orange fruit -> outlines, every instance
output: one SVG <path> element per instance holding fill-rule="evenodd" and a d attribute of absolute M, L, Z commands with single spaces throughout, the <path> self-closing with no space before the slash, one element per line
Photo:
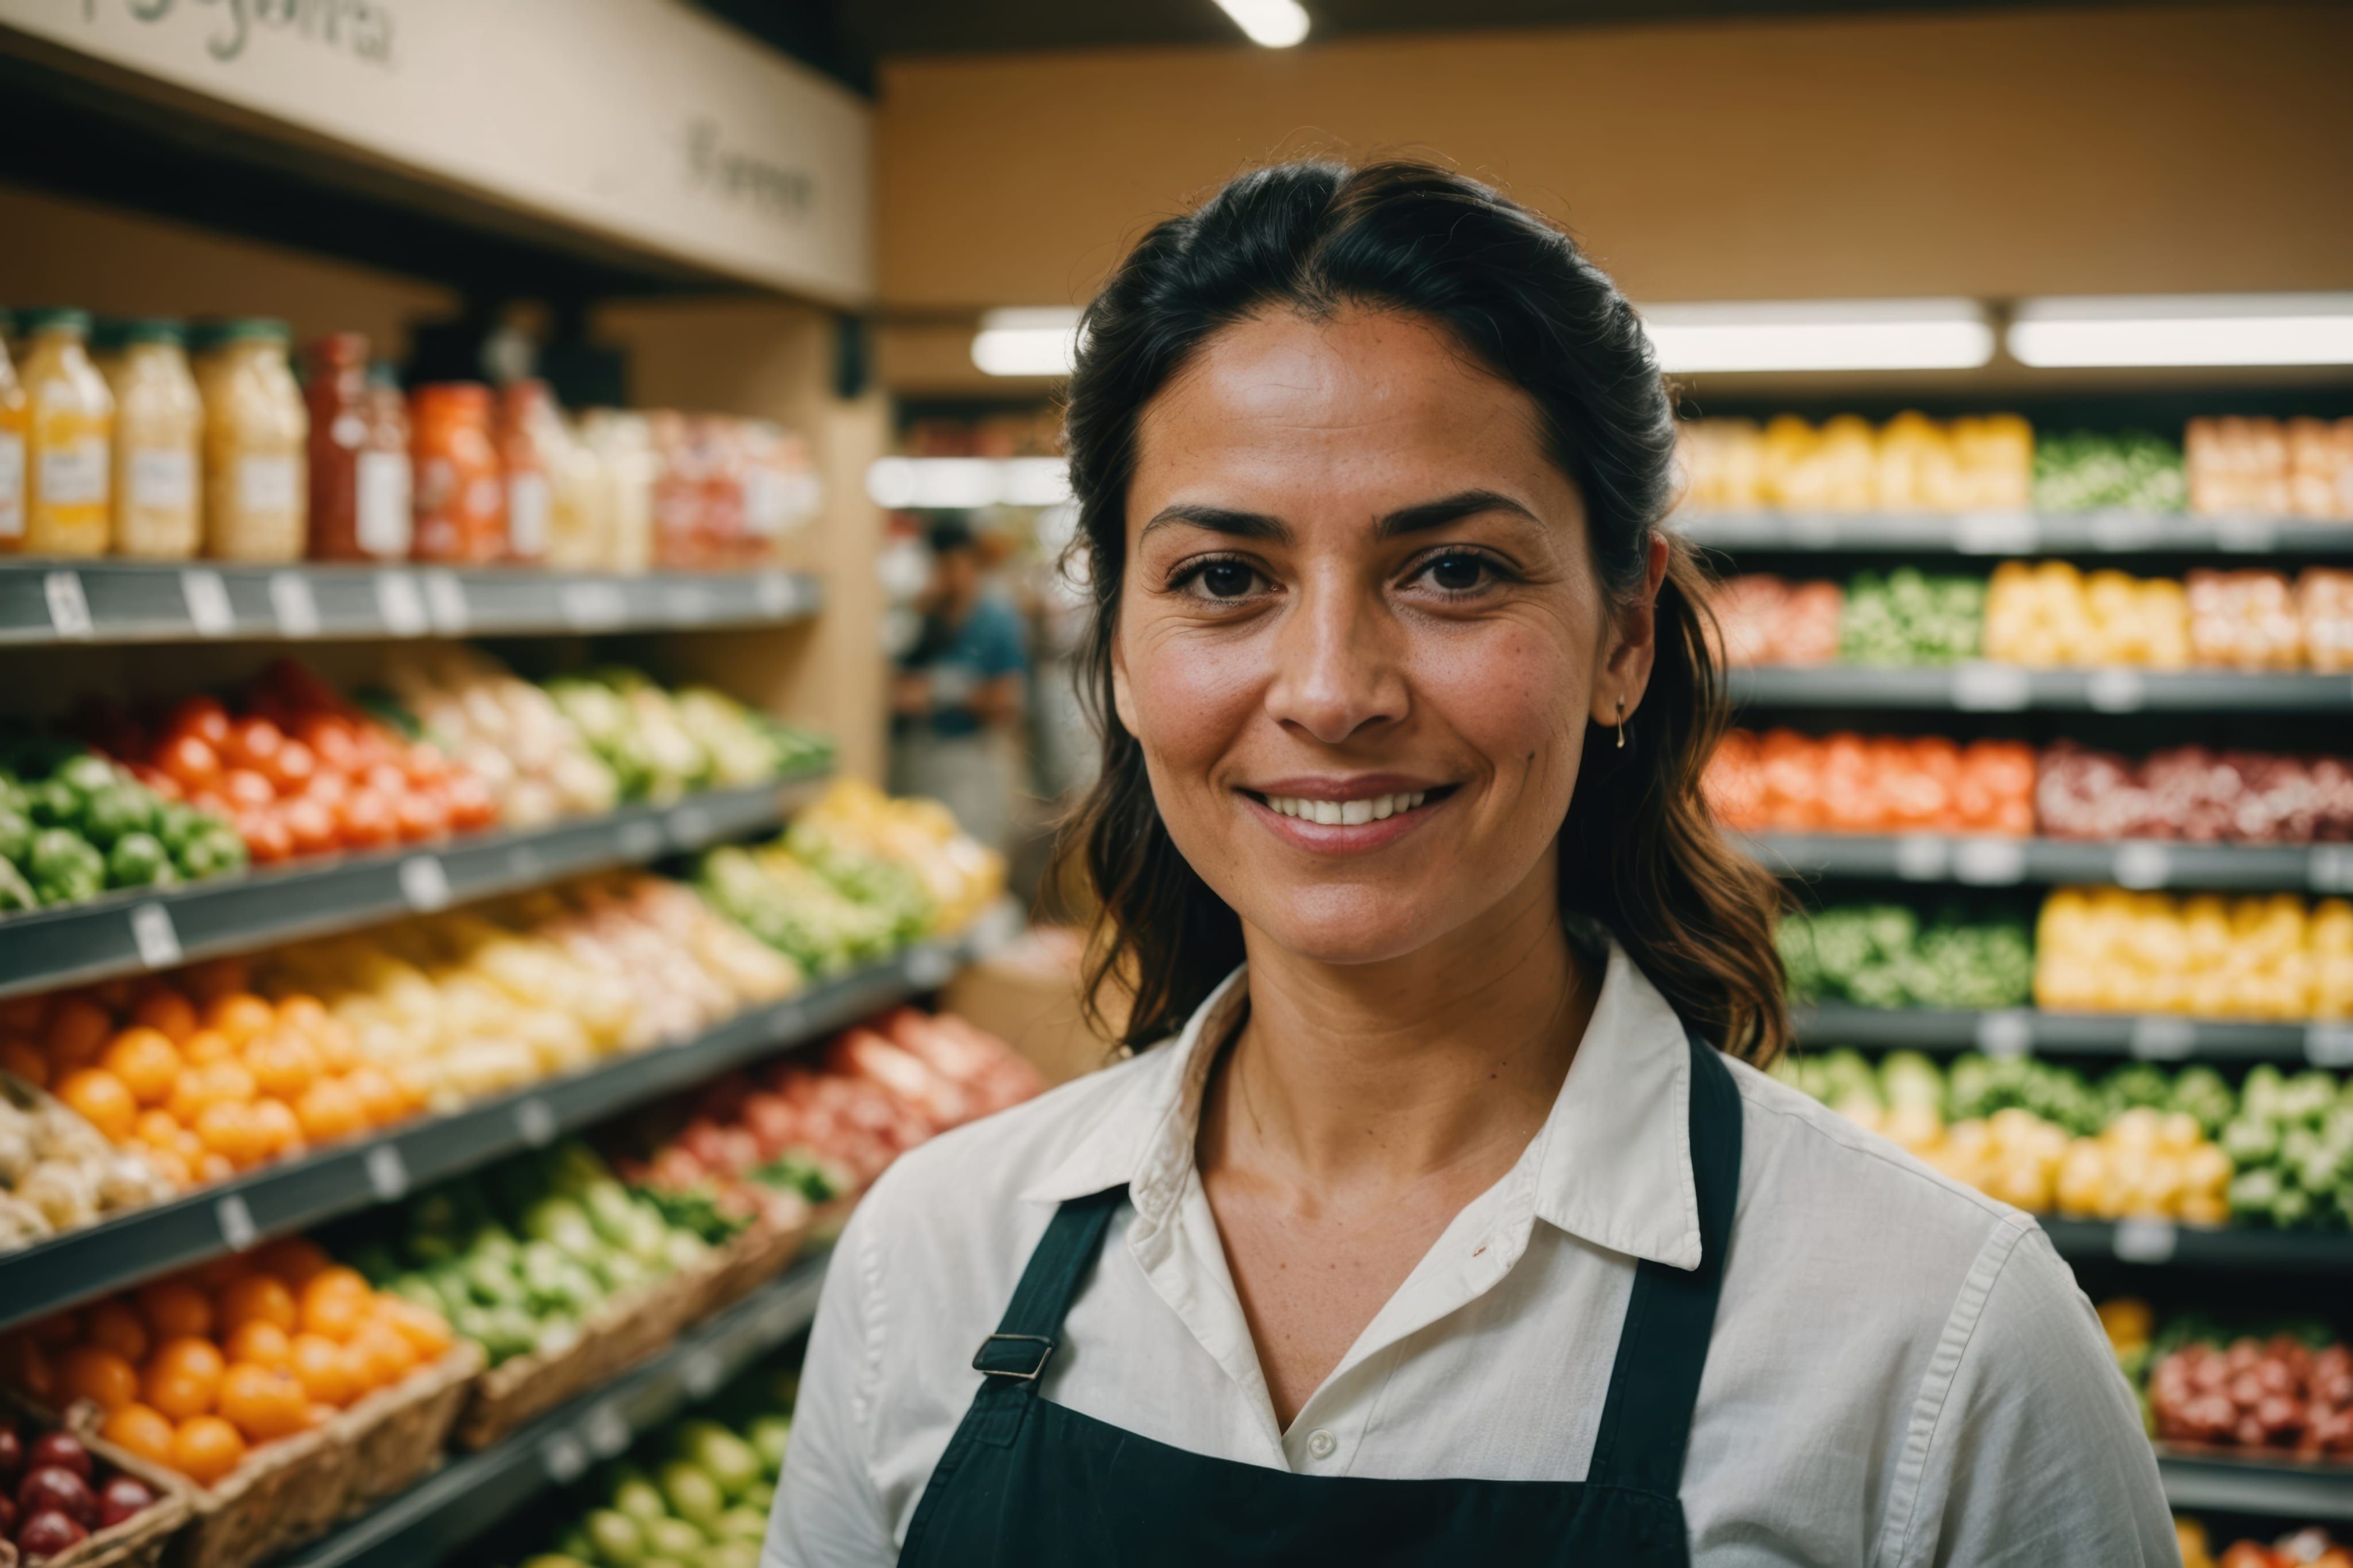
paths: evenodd
<path fill-rule="evenodd" d="M 207 1260 L 186 1270 L 182 1278 L 215 1297 L 225 1288 L 255 1271 L 248 1260 L 239 1255 L 227 1255 Z"/>
<path fill-rule="evenodd" d="M 169 1111 L 160 1109 L 150 1109 L 142 1111 L 134 1123 L 133 1135 L 151 1147 L 161 1149 L 176 1149 L 183 1128 Z"/>
<path fill-rule="evenodd" d="M 293 1337 L 290 1347 L 290 1369 L 311 1401 L 338 1407 L 352 1401 L 357 1391 L 356 1373 L 345 1346 L 322 1334 L 306 1332 Z"/>
<path fill-rule="evenodd" d="M 151 1169 L 174 1188 L 185 1188 L 195 1181 L 195 1168 L 177 1146 L 156 1145 L 144 1148 L 141 1152 Z"/>
<path fill-rule="evenodd" d="M 218 1397 L 219 1414 L 236 1426 L 249 1442 L 259 1444 L 290 1435 L 302 1428 L 309 1402 L 302 1384 L 288 1373 L 248 1363 L 230 1366 L 223 1376 Z"/>
<path fill-rule="evenodd" d="M 158 1342 L 190 1337 L 207 1337 L 213 1331 L 214 1319 L 212 1302 L 205 1291 L 185 1279 L 171 1279 L 153 1282 L 141 1288 L 136 1294 L 137 1304 L 153 1338 Z"/>
<path fill-rule="evenodd" d="M 204 1019 L 206 1026 L 221 1033 L 240 1048 L 270 1031 L 276 1023 L 276 1015 L 266 1000 L 248 992 L 237 992 L 216 999 L 205 1009 Z"/>
<path fill-rule="evenodd" d="M 207 1101 L 225 1100 L 246 1104 L 257 1097 L 258 1089 L 252 1072 L 241 1060 L 231 1058 L 205 1065 L 196 1070 Z"/>
<path fill-rule="evenodd" d="M 330 1016 L 322 1020 L 309 1036 L 319 1053 L 322 1071 L 332 1074 L 348 1072 L 360 1059 L 356 1039 L 351 1028 L 341 1018 Z"/>
<path fill-rule="evenodd" d="M 248 1258 L 256 1270 L 274 1276 L 297 1290 L 331 1266 L 332 1260 L 322 1247 L 305 1237 L 295 1236 L 271 1240 L 251 1253 Z"/>
<path fill-rule="evenodd" d="M 208 1486 L 231 1473 L 244 1458 L 247 1445 L 236 1426 L 216 1415 L 199 1415 L 181 1421 L 174 1435 L 171 1466 L 200 1485 Z"/>
<path fill-rule="evenodd" d="M 141 1314 L 128 1302 L 121 1299 L 111 1299 L 89 1309 L 84 1331 L 86 1342 L 118 1354 L 135 1365 L 145 1359 L 153 1340 Z"/>
<path fill-rule="evenodd" d="M 343 1082 L 354 1097 L 368 1126 L 381 1126 L 399 1119 L 406 1113 L 406 1095 L 387 1072 L 374 1064 L 363 1062 L 344 1075 Z"/>
<path fill-rule="evenodd" d="M 206 1106 L 198 1115 L 195 1130 L 209 1150 L 223 1156 L 235 1167 L 243 1168 L 259 1163 L 267 1152 L 269 1139 L 251 1105 L 232 1100 L 220 1100 Z"/>
<path fill-rule="evenodd" d="M 113 1032 L 112 1019 L 105 1008 L 86 995 L 73 995 L 58 998 L 48 1018 L 43 1044 L 55 1066 L 83 1066 L 96 1058 Z"/>
<path fill-rule="evenodd" d="M 121 1080 L 142 1106 L 156 1106 L 168 1097 L 184 1065 L 174 1043 L 160 1030 L 140 1026 L 119 1034 L 102 1055 L 100 1065 Z"/>
<path fill-rule="evenodd" d="M 195 1162 L 195 1177 L 199 1183 L 207 1184 L 226 1181 L 237 1173 L 238 1166 L 225 1154 L 208 1151 L 202 1153 Z"/>
<path fill-rule="evenodd" d="M 400 1381 L 417 1366 L 418 1353 L 403 1336 L 388 1325 L 372 1319 L 364 1319 L 352 1335 L 347 1347 L 359 1370 L 363 1384 L 368 1390 L 382 1389 Z"/>
<path fill-rule="evenodd" d="M 199 1027 L 179 1045 L 183 1060 L 192 1067 L 199 1067 L 233 1058 L 237 1053 L 237 1047 L 227 1036 L 216 1030 Z"/>
<path fill-rule="evenodd" d="M 328 1010 L 319 997 L 297 992 L 280 1000 L 277 1007 L 277 1017 L 280 1024 L 304 1037 L 314 1035 L 319 1026 L 329 1017 Z"/>
<path fill-rule="evenodd" d="M 140 1002 L 132 1015 L 135 1025 L 159 1031 L 175 1047 L 186 1041 L 199 1028 L 199 1018 L 195 1008 L 186 996 L 173 989 L 158 988 Z"/>
<path fill-rule="evenodd" d="M 115 1351 L 87 1343 L 68 1348 L 57 1360 L 58 1387 L 67 1399 L 90 1399 L 110 1413 L 133 1402 L 139 1394 L 139 1375 L 131 1361 Z"/>
<path fill-rule="evenodd" d="M 251 1042 L 242 1053 L 261 1093 L 290 1100 L 320 1075 L 318 1053 L 303 1035 L 283 1026 Z"/>
<path fill-rule="evenodd" d="M 47 1089 L 52 1079 L 48 1059 L 37 1047 L 24 1040 L 12 1039 L 0 1044 L 0 1069 L 15 1074 L 38 1089 Z"/>
<path fill-rule="evenodd" d="M 223 1344 L 226 1356 L 232 1364 L 253 1364 L 280 1371 L 291 1367 L 291 1340 L 285 1329 L 274 1322 L 255 1317 L 241 1323 L 230 1331 Z"/>
<path fill-rule="evenodd" d="M 229 956 L 206 961 L 191 966 L 183 972 L 183 980 L 193 999 L 200 1005 L 206 1005 L 222 997 L 249 990 L 249 965 L 242 957 Z"/>
<path fill-rule="evenodd" d="M 292 1108 L 281 1100 L 264 1098 L 256 1100 L 250 1109 L 265 1140 L 264 1159 L 275 1159 L 300 1148 L 305 1141 L 300 1121 Z"/>
<path fill-rule="evenodd" d="M 291 1333 L 297 1326 L 298 1310 L 294 1294 L 285 1282 L 265 1272 L 249 1273 L 221 1289 L 215 1298 L 216 1319 L 223 1331 L 232 1331 L 246 1323 L 258 1321 L 271 1324 L 282 1332 Z"/>
<path fill-rule="evenodd" d="M 130 1137 L 140 1106 L 121 1079 L 101 1068 L 86 1068 L 72 1072 L 57 1087 L 57 1095 L 113 1142 L 120 1142 Z"/>
<path fill-rule="evenodd" d="M 442 1316 L 406 1299 L 384 1293 L 377 1296 L 373 1312 L 376 1321 L 388 1324 L 406 1341 L 422 1362 L 437 1361 L 448 1352 L 453 1342 L 452 1332 Z"/>
<path fill-rule="evenodd" d="M 172 1465 L 174 1427 L 170 1419 L 148 1405 L 133 1402 L 111 1412 L 100 1429 L 100 1436 L 122 1448 L 153 1464 Z"/>
<path fill-rule="evenodd" d="M 306 1089 L 295 1102 L 295 1110 L 307 1138 L 313 1142 L 329 1142 L 361 1131 L 365 1124 L 363 1104 L 343 1079 L 323 1077 Z"/>
<path fill-rule="evenodd" d="M 213 1409 L 226 1363 L 219 1351 L 209 1340 L 185 1337 L 167 1341 L 151 1356 L 142 1373 L 141 1394 L 145 1402 L 176 1421 L 205 1413 Z"/>

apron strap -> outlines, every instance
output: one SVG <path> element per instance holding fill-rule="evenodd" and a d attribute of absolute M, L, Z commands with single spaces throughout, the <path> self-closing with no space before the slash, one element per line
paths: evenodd
<path fill-rule="evenodd" d="M 983 1342 L 970 1364 L 986 1375 L 968 1418 L 973 1437 L 1002 1447 L 1012 1444 L 1057 1344 L 1062 1321 L 1079 1288 L 1094 1263 L 1111 1217 L 1126 1194 L 1124 1184 L 1061 1204 L 1032 1254 L 997 1330 Z"/>
<path fill-rule="evenodd" d="M 1698 1268 L 1685 1272 L 1645 1258 L 1638 1267 L 1587 1479 L 1589 1484 L 1622 1487 L 1670 1497 L 1678 1494 L 1693 1415 L 1717 1303 L 1738 1186 L 1742 1126 L 1741 1097 L 1732 1074 L 1711 1046 L 1693 1036 L 1688 1120 L 1704 1257 Z"/>

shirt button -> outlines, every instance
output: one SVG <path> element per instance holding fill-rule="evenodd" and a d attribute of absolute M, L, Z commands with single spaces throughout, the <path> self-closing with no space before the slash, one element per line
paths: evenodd
<path fill-rule="evenodd" d="M 1319 1460 L 1330 1458 L 1337 1447 L 1337 1441 L 1330 1431 L 1317 1428 L 1310 1434 L 1306 1445 L 1307 1451 L 1311 1458 Z"/>

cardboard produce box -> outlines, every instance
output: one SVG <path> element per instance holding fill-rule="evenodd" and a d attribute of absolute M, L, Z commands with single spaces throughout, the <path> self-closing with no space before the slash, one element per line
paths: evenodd
<path fill-rule="evenodd" d="M 1003 1039 L 1037 1067 L 1050 1084 L 1060 1084 L 1119 1058 L 1120 1047 L 1091 1029 L 1082 1014 L 1080 990 L 1084 934 L 1073 927 L 1035 926 L 991 956 L 965 967 L 943 992 L 942 1006 Z"/>

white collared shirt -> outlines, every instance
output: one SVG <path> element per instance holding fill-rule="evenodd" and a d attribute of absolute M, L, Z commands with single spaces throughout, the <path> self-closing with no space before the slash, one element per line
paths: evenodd
<path fill-rule="evenodd" d="M 1592 1019 L 1548 1119 L 1508 1174 L 1464 1207 L 1286 1429 L 1279 1427 L 1194 1159 L 1204 1081 L 1246 994 L 1238 971 L 1171 1043 L 913 1151 L 888 1171 L 847 1227 L 825 1284 L 763 1568 L 856 1568 L 892 1563 L 932 1471 L 982 1379 L 971 1368 L 1059 1201 L 1129 1185 L 1040 1385 L 1045 1397 L 1145 1437 L 1206 1455 L 1315 1475 L 1575 1481 L 1585 1476 L 1638 1258 L 1688 1269 L 1702 1255 L 1686 1116 L 1691 1069 L 1683 1026 L 1646 976 L 1614 945 Z M 1774 1563 L 2048 1568 L 2178 1563 L 2170 1519 L 2132 1395 L 2073 1276 L 2031 1218 L 1945 1178 L 1767 1075 L 1731 1061 L 1744 1110 L 1739 1205 L 1680 1495 L 1702 1568 Z"/>

